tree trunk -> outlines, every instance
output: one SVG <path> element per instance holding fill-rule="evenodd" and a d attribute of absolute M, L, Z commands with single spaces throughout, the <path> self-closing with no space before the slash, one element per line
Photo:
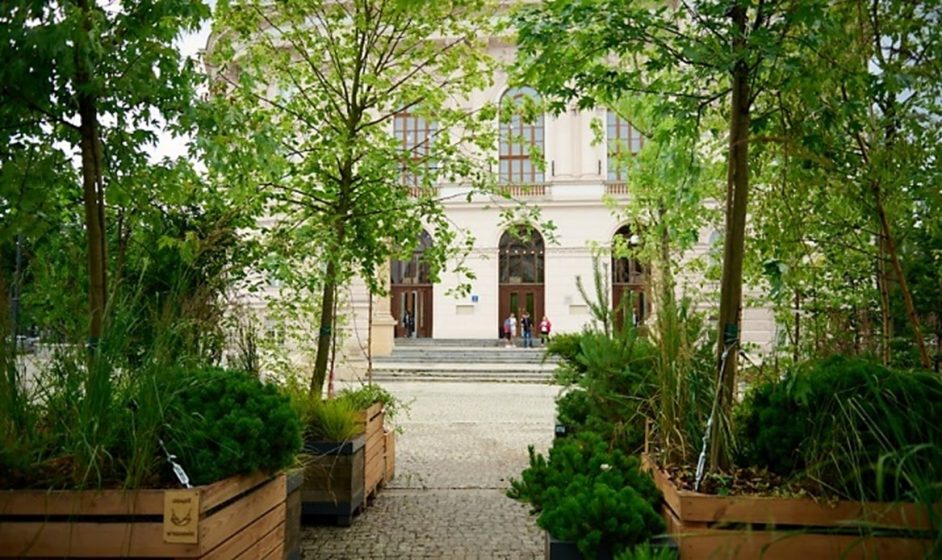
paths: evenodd
<path fill-rule="evenodd" d="M 890 360 L 891 322 L 891 318 L 889 306 L 888 281 L 886 267 L 885 245 L 882 233 L 878 238 L 877 280 L 880 296 L 881 326 L 881 356 L 883 365 L 888 367 Z"/>
<path fill-rule="evenodd" d="M 335 243 L 337 254 L 333 255 L 328 251 L 328 260 L 323 291 L 317 352 L 311 386 L 311 392 L 317 398 L 321 397 L 326 377 L 333 338 L 338 284 L 338 262 L 345 240 L 345 225 L 343 220 L 346 214 L 349 186 L 349 182 L 341 190 L 335 225 Z M 342 176 L 346 178 L 351 177 L 346 167 Z"/>
<path fill-rule="evenodd" d="M 77 99 L 80 118 L 80 145 L 82 169 L 83 198 L 87 237 L 87 262 L 89 278 L 89 345 L 94 350 L 104 331 L 104 314 L 106 303 L 106 267 L 104 201 L 101 147 L 97 117 L 96 99 L 90 91 L 92 79 L 87 57 L 91 54 L 88 42 L 91 29 L 88 0 L 79 0 L 78 5 L 84 14 L 83 29 L 79 31 L 75 54 Z"/>
<path fill-rule="evenodd" d="M 368 385 L 372 385 L 372 378 L 373 366 L 372 351 L 373 329 L 373 292 L 369 290 L 368 326 L 367 362 L 367 375 Z"/>
<path fill-rule="evenodd" d="M 884 207 L 879 183 L 872 181 L 871 188 L 873 194 L 886 248 L 891 260 L 903 298 L 907 314 L 918 350 L 923 368 L 930 369 L 931 363 L 912 298 L 899 258 L 898 252 L 891 231 Z"/>
<path fill-rule="evenodd" d="M 794 343 L 793 360 L 797 363 L 800 358 L 801 312 L 801 297 L 800 290 L 796 289 L 795 292 L 795 304 L 794 319 L 795 323 L 794 330 Z"/>
<path fill-rule="evenodd" d="M 310 388 L 311 393 L 317 398 L 321 398 L 325 381 L 332 338 L 334 303 L 336 296 L 336 264 L 332 259 L 328 262 L 322 295 L 320 319 L 320 326 L 318 336 L 318 344 L 313 375 Z"/>
<path fill-rule="evenodd" d="M 23 265 L 23 234 L 19 233 L 16 238 L 15 253 L 15 263 L 13 279 L 13 286 L 11 292 L 12 323 L 11 330 L 12 337 L 15 349 L 16 338 L 20 331 L 21 313 L 21 308 Z M 6 319 L 5 315 L 2 320 Z"/>
<path fill-rule="evenodd" d="M 335 294 L 333 304 L 332 314 L 331 315 L 333 324 L 331 334 L 331 342 L 329 366 L 328 398 L 332 399 L 334 396 L 335 366 L 336 360 L 337 332 L 336 327 L 337 309 L 338 303 L 340 298 L 336 295 L 337 289 L 335 285 Z"/>
<path fill-rule="evenodd" d="M 736 379 L 740 334 L 742 295 L 742 275 L 748 188 L 748 149 L 751 100 L 748 80 L 749 69 L 746 61 L 741 59 L 734 64 L 732 71 L 732 91 L 727 186 L 725 241 L 719 315 L 718 357 L 718 392 L 719 398 L 718 417 L 714 418 L 710 446 L 710 470 L 725 469 L 729 462 L 726 433 L 726 424 L 733 400 Z M 745 49 L 746 25 L 746 7 L 738 2 L 730 11 L 735 30 L 732 49 L 740 53 Z"/>

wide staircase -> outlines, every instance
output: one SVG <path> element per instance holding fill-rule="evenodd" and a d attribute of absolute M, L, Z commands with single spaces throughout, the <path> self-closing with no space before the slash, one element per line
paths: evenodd
<path fill-rule="evenodd" d="M 374 358 L 373 378 L 377 380 L 430 381 L 471 381 L 527 383 L 546 383 L 550 381 L 556 362 L 551 359 L 544 360 L 544 352 L 536 339 L 536 348 L 522 348 L 522 340 L 513 348 L 506 347 L 502 341 L 470 339 L 414 339 L 396 338 L 392 356 Z"/>

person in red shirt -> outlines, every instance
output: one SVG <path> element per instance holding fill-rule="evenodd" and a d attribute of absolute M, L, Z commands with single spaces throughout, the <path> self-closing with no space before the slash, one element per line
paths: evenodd
<path fill-rule="evenodd" d="M 551 322 L 546 315 L 544 315 L 539 325 L 541 337 L 541 346 L 545 346 L 549 339 L 552 326 Z"/>

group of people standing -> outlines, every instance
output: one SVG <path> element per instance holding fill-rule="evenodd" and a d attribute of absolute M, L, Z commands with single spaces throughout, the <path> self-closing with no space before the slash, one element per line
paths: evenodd
<path fill-rule="evenodd" d="M 533 348 L 533 331 L 534 323 L 528 312 L 524 311 L 520 320 L 520 325 L 522 332 L 523 342 L 524 348 Z M 507 347 L 514 346 L 514 339 L 517 329 L 517 320 L 514 313 L 510 313 L 503 323 L 502 328 L 503 338 L 505 338 Z M 549 340 L 552 324 L 545 314 L 539 324 L 541 345 L 545 345 Z"/>

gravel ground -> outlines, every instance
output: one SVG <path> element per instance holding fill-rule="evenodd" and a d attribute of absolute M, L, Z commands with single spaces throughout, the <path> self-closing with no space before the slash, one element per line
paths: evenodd
<path fill-rule="evenodd" d="M 517 477 L 527 463 L 527 446 L 531 444 L 544 453 L 553 439 L 553 400 L 558 388 L 546 385 L 497 383 L 387 382 L 383 385 L 401 399 L 412 401 L 410 415 L 398 421 L 404 430 L 396 444 L 396 478 L 382 491 L 371 506 L 354 520 L 352 527 L 314 526 L 303 529 L 302 556 L 306 559 L 534 559 L 543 557 L 543 537 L 526 507 L 504 496 L 511 477 Z"/>

